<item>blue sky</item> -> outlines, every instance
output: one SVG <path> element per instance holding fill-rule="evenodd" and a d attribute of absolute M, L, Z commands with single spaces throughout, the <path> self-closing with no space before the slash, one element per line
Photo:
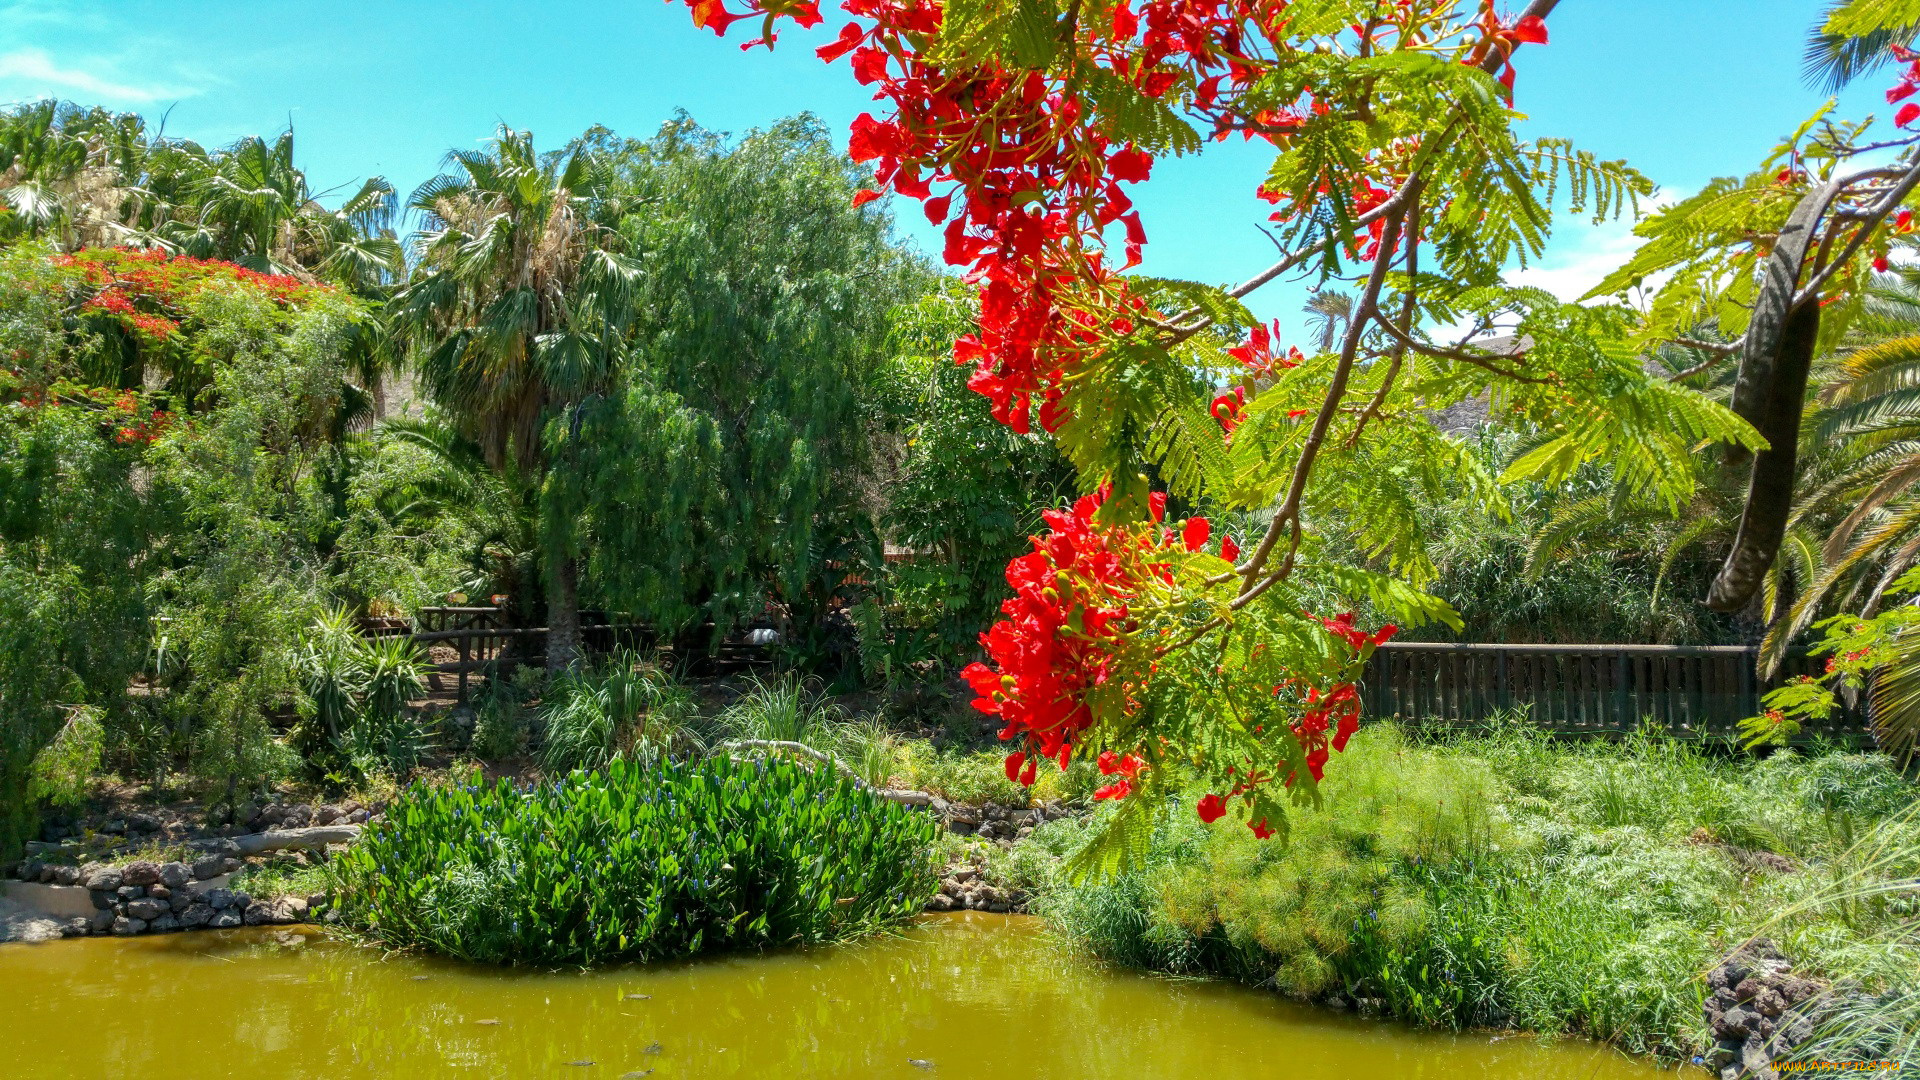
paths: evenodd
<path fill-rule="evenodd" d="M 784 33 L 778 50 L 742 53 L 736 43 L 757 35 L 743 22 L 727 42 L 691 27 L 684 4 L 647 0 L 406 0 L 402 2 L 238 3 L 209 0 L 0 0 L 0 103 L 50 95 L 166 116 L 167 131 L 211 144 L 295 126 L 299 159 L 317 188 L 356 186 L 366 175 L 384 175 L 404 191 L 433 174 L 447 148 L 480 143 L 500 121 L 533 131 L 549 147 L 597 122 L 625 134 L 648 135 L 678 107 L 712 129 L 739 132 L 804 109 L 820 115 L 837 134 L 870 103 L 842 66 L 827 68 L 810 51 L 827 33 Z M 1552 45 L 1521 53 L 1518 92 L 1530 134 L 1567 137 L 1607 158 L 1625 158 L 1660 184 L 1669 197 L 1690 192 L 1715 175 L 1745 171 L 1823 99 L 1799 79 L 1800 52 L 1821 0 L 1565 0 L 1551 20 Z M 1251 194 L 1268 160 L 1251 147 L 1218 145 L 1196 158 L 1164 163 L 1136 194 L 1149 232 L 1148 272 L 1218 282 L 1238 280 L 1267 262 L 1273 249 L 1255 227 L 1267 210 Z M 1565 222 L 1545 258 L 1519 278 L 1574 295 L 1632 248 L 1625 226 Z M 1887 113 L 1875 77 L 1842 99 L 1843 114 Z M 1292 321 L 1298 290 L 1278 289 L 1257 299 L 1256 308 Z M 930 233 L 910 209 L 900 216 L 904 231 L 925 243 Z"/>

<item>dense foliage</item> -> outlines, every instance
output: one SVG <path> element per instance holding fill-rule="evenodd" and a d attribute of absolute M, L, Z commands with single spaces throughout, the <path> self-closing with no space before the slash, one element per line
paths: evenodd
<path fill-rule="evenodd" d="M 880 800 L 842 777 L 780 761 L 718 759 L 698 763 L 614 761 L 603 772 L 571 774 L 549 783 L 517 788 L 511 781 L 411 787 L 391 808 L 388 820 L 335 864 L 344 919 L 387 945 L 422 948 L 486 962 L 558 965 L 667 957 L 723 948 L 751 948 L 838 940 L 875 930 L 919 912 L 934 888 L 929 852 L 935 825 L 926 815 Z"/>
<path fill-rule="evenodd" d="M 1694 494 L 1690 454 L 1702 443 L 1758 448 L 1751 426 L 1694 391 L 1648 376 L 1630 339 L 1636 318 L 1624 307 L 1581 308 L 1498 283 L 1508 263 L 1540 253 L 1557 199 L 1604 220 L 1652 190 L 1642 175 L 1555 140 L 1522 140 L 1514 129 L 1515 51 L 1547 43 L 1547 2 L 1508 22 L 1485 3 L 1333 1 L 1298 11 L 1225 4 L 1044 3 L 1007 8 L 845 1 L 846 23 L 820 58 L 848 64 L 890 112 L 856 118 L 849 147 L 879 187 L 916 200 L 945 233 L 943 256 L 979 288 L 978 325 L 953 348 L 1001 422 L 1025 432 L 1036 418 L 1074 464 L 1084 500 L 1047 518 L 1048 533 L 1007 570 L 1016 594 L 985 641 L 989 662 L 968 669 L 979 709 L 1004 721 L 1009 776 L 1033 780 L 1033 758 L 1113 757 L 1121 776 L 1109 793 L 1144 807 L 1188 764 L 1206 770 L 1214 791 L 1195 808 L 1210 820 L 1230 810 L 1262 835 L 1285 827 L 1284 801 L 1311 802 L 1327 755 L 1351 734 L 1349 678 L 1383 636 L 1322 612 L 1365 603 L 1400 624 L 1461 621 L 1428 591 L 1434 561 L 1410 496 L 1464 480 L 1477 499 L 1517 482 L 1560 483 L 1601 457 L 1629 484 L 1677 509 Z M 1156 160 L 1238 133 L 1270 144 L 1277 154 L 1262 187 L 1283 257 L 1236 288 L 1129 276 L 1147 236 L 1124 186 L 1147 180 Z M 1324 283 L 1357 275 L 1357 292 L 1316 355 L 1287 348 L 1241 304 L 1246 294 L 1292 270 Z M 1428 412 L 1480 397 L 1546 435 L 1496 478 L 1426 420 Z M 1162 522 L 1169 495 L 1253 525 L 1257 535 L 1216 535 L 1208 517 Z M 750 4 L 771 46 L 781 20 L 821 21 L 816 5 Z M 696 23 L 723 33 L 737 17 L 718 0 L 688 0 Z M 1116 816 L 1115 839 L 1140 841 L 1146 810 Z M 1525 348 L 1500 351 L 1471 341 L 1505 325 Z M 1469 325 L 1460 344 L 1436 342 L 1428 326 Z M 1130 848 L 1115 842 L 1099 852 L 1108 863 Z"/>
<path fill-rule="evenodd" d="M 1780 753 L 1762 762 L 1723 760 L 1656 738 L 1619 748 L 1555 744 L 1514 726 L 1437 745 L 1411 741 L 1391 726 L 1370 729 L 1355 740 L 1340 771 L 1328 777 L 1323 812 L 1299 816 L 1288 848 L 1259 844 L 1243 830 L 1211 833 L 1179 815 L 1163 822 L 1141 867 L 1107 882 L 1076 884 L 1018 849 L 1004 866 L 1044 892 L 1046 914 L 1096 954 L 1119 963 L 1186 974 L 1219 974 L 1267 985 L 1297 997 L 1373 1009 L 1427 1026 L 1481 1025 L 1590 1035 L 1634 1050 L 1685 1057 L 1704 1048 L 1698 976 L 1727 950 L 1758 934 L 1780 942 L 1802 972 L 1834 980 L 1858 978 L 1884 1025 L 1865 1042 L 1843 1022 L 1825 1030 L 1816 1057 L 1898 1058 L 1916 1045 L 1913 901 L 1902 880 L 1920 868 L 1912 783 L 1877 755 Z M 1050 825 L 1036 846 L 1067 853 L 1080 841 L 1071 825 Z"/>

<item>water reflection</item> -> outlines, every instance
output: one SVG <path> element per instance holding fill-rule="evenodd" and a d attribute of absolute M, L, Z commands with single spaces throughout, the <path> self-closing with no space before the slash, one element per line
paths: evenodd
<path fill-rule="evenodd" d="M 1223 1069 L 1254 1076 L 1616 1080 L 1657 1075 L 1654 1069 L 1593 1046 L 1431 1035 L 1297 1007 L 1257 990 L 1102 971 L 1050 946 L 1036 920 L 958 913 L 930 917 L 902 935 L 844 947 L 587 972 L 504 972 L 412 957 L 388 957 L 300 930 L 254 930 L 0 947 L 0 1011 L 31 1045 L 10 1055 L 6 1075 L 38 1080 L 147 1070 L 164 1061 L 170 1072 L 198 1077 L 353 1078 L 471 1077 L 944 1077 L 1076 1080 L 1111 1077 L 1218 1080 Z"/>

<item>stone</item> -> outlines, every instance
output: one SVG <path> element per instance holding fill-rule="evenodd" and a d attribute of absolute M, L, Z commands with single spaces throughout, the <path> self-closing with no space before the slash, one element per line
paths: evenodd
<path fill-rule="evenodd" d="M 161 900 L 169 900 L 172 894 L 170 889 L 163 884 L 158 884 L 147 887 L 146 892 L 148 897 Z"/>
<path fill-rule="evenodd" d="M 144 887 L 135 885 L 122 885 L 115 892 L 122 902 L 144 897 L 145 893 Z"/>
<path fill-rule="evenodd" d="M 356 824 L 364 824 L 370 819 L 371 815 L 370 811 L 365 808 L 360 808 L 350 812 L 346 818 L 347 823 Z"/>
<path fill-rule="evenodd" d="M 88 921 L 91 932 L 96 933 L 105 933 L 112 930 L 117 917 L 115 912 L 109 908 L 95 911 Z"/>
<path fill-rule="evenodd" d="M 203 893 L 203 898 L 208 905 L 216 910 L 224 910 L 229 908 L 234 904 L 235 896 L 231 891 L 223 888 L 213 888 Z"/>
<path fill-rule="evenodd" d="M 273 909 L 276 922 L 291 923 L 303 921 L 308 916 L 309 906 L 306 898 L 295 896 L 281 897 L 273 903 Z"/>
<path fill-rule="evenodd" d="M 207 925 L 216 915 L 215 910 L 209 905 L 203 902 L 194 902 L 179 914 L 178 918 L 182 928 L 194 928 Z"/>
<path fill-rule="evenodd" d="M 953 898 L 945 893 L 938 893 L 927 903 L 927 910 L 941 912 L 954 910 L 955 904 Z"/>
<path fill-rule="evenodd" d="M 244 909 L 244 924 L 251 926 L 264 925 L 274 921 L 272 908 L 266 902 L 256 901 L 247 905 Z"/>
<path fill-rule="evenodd" d="M 122 916 L 115 919 L 111 925 L 112 933 L 117 936 L 131 936 L 146 932 L 147 924 L 143 919 Z"/>
<path fill-rule="evenodd" d="M 309 912 L 315 911 L 327 907 L 330 903 L 330 896 L 322 891 L 307 895 L 306 901 Z"/>
<path fill-rule="evenodd" d="M 154 932 L 167 932 L 181 929 L 182 925 L 178 917 L 170 913 L 161 915 L 150 923 L 149 929 Z"/>
<path fill-rule="evenodd" d="M 22 864 L 17 874 L 20 880 L 30 882 L 37 882 L 44 866 L 43 861 L 36 859 L 29 859 Z"/>
<path fill-rule="evenodd" d="M 133 831 L 142 832 L 158 832 L 162 826 L 161 820 L 153 815 L 145 813 L 135 813 L 128 816 L 127 821 L 128 828 Z"/>
<path fill-rule="evenodd" d="M 162 884 L 171 889 L 178 889 L 189 883 L 194 877 L 192 869 L 183 862 L 174 861 L 163 864 L 160 868 L 160 880 Z"/>
<path fill-rule="evenodd" d="M 152 861 L 140 860 L 124 865 L 121 870 L 123 885 L 146 886 L 159 883 L 161 879 L 160 866 Z"/>
<path fill-rule="evenodd" d="M 193 897 L 186 891 L 182 890 L 173 892 L 169 900 L 169 906 L 171 911 L 176 914 L 185 911 L 194 901 Z"/>
<path fill-rule="evenodd" d="M 89 896 L 96 909 L 105 910 L 112 910 L 118 905 L 118 895 L 113 892 L 98 890 L 91 890 Z"/>
<path fill-rule="evenodd" d="M 240 909 L 244 909 L 252 902 L 253 898 L 248 894 L 244 892 L 235 891 L 233 894 L 233 907 Z"/>
<path fill-rule="evenodd" d="M 215 912 L 207 925 L 214 929 L 222 929 L 238 927 L 244 923 L 241 913 L 231 909 Z"/>
<path fill-rule="evenodd" d="M 91 931 L 91 920 L 84 917 L 75 917 L 67 920 L 63 925 L 62 930 L 65 937 L 78 937 L 87 936 Z"/>
<path fill-rule="evenodd" d="M 224 867 L 226 857 L 217 854 L 206 856 L 196 860 L 191 867 L 191 874 L 194 879 L 203 881 L 218 876 L 226 871 Z"/>
<path fill-rule="evenodd" d="M 171 911 L 167 901 L 151 898 L 140 898 L 128 902 L 124 908 L 125 915 L 130 918 L 150 922 Z"/>
<path fill-rule="evenodd" d="M 343 812 L 338 806 L 326 805 L 319 808 L 314 815 L 314 825 L 330 825 L 339 821 L 343 816 Z"/>

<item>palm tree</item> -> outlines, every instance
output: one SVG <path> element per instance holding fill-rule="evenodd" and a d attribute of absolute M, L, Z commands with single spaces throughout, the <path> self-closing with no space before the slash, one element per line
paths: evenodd
<path fill-rule="evenodd" d="M 1351 318 L 1353 307 L 1353 296 L 1337 290 L 1323 289 L 1314 291 L 1302 310 L 1314 319 L 1316 352 L 1330 352 Z"/>
<path fill-rule="evenodd" d="M 613 170 L 585 140 L 568 155 L 536 155 L 531 135 L 502 126 L 485 151 L 455 150 L 445 159 L 451 170 L 422 184 L 408 202 L 423 222 L 415 241 L 420 266 L 413 279 L 392 301 L 393 319 L 406 335 L 426 387 L 498 472 L 511 470 L 538 485 L 548 466 L 541 427 L 603 385 L 622 351 L 638 264 L 622 255 L 615 221 Z M 578 551 L 548 552 L 546 576 L 549 627 L 548 664 L 554 671 L 572 666 L 579 654 Z"/>
<path fill-rule="evenodd" d="M 127 232 L 125 221 L 134 196 L 133 184 L 144 143 L 141 117 L 46 100 L 0 111 L 0 241 L 12 237 L 44 239 L 63 249 L 122 241 Z"/>

